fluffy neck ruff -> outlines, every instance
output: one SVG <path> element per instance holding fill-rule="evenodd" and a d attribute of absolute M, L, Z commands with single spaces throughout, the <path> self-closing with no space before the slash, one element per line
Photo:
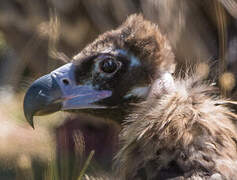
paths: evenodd
<path fill-rule="evenodd" d="M 237 130 L 234 122 L 237 116 L 224 106 L 224 101 L 212 96 L 214 90 L 212 87 L 200 84 L 199 82 L 192 79 L 187 80 L 176 80 L 172 89 L 163 94 L 155 93 L 145 102 L 141 103 L 135 112 L 129 116 L 123 126 L 123 129 L 120 135 L 120 139 L 122 147 L 116 157 L 117 160 L 115 165 L 122 179 L 146 178 L 147 179 L 164 179 L 177 177 L 188 178 L 205 178 L 218 177 L 221 179 L 237 179 L 236 173 L 237 171 Z"/>

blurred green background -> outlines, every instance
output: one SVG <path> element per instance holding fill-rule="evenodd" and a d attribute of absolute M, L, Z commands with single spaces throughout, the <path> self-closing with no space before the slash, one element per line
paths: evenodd
<path fill-rule="evenodd" d="M 204 1 L 194 0 L 182 0 L 178 1 L 172 0 L 99 0 L 0 0 L 0 180 L 11 179 L 57 179 L 55 135 L 55 129 L 63 124 L 67 115 L 60 113 L 36 119 L 36 129 L 34 130 L 26 123 L 23 113 L 22 104 L 24 93 L 27 88 L 36 78 L 51 71 L 69 60 L 100 34 L 108 30 L 115 28 L 125 20 L 129 14 L 141 13 L 148 19 L 158 24 L 163 34 L 167 36 L 170 41 L 176 56 L 178 68 L 183 69 L 197 63 L 197 71 L 204 76 L 208 76 L 221 87 L 225 95 L 236 100 L 237 52 L 237 8 L 235 0 L 209 0 Z M 232 5 L 227 4 L 231 1 Z"/>

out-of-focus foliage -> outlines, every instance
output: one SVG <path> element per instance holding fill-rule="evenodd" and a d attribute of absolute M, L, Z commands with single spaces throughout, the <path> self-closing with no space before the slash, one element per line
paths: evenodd
<path fill-rule="evenodd" d="M 0 35 L 0 50 L 2 50 L 6 48 L 7 44 L 7 42 L 6 42 L 3 34 L 1 32 Z"/>
<path fill-rule="evenodd" d="M 0 179 L 22 179 L 25 177 L 29 177 L 29 179 L 33 179 L 35 172 L 39 180 L 41 175 L 43 176 L 44 169 L 48 163 L 53 161 L 55 157 L 55 147 L 52 135 L 48 129 L 50 126 L 41 126 L 35 130 L 28 126 L 24 120 L 23 114 L 20 110 L 22 105 L 22 96 L 18 95 L 19 96 L 12 95 L 11 92 L 3 91 L 0 94 L 0 125 L 1 123 L 0 130 Z M 35 169 L 36 165 L 39 168 Z"/>

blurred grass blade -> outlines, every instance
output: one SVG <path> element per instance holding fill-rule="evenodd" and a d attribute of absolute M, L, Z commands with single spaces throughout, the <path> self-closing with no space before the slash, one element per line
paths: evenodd
<path fill-rule="evenodd" d="M 89 155 L 87 159 L 83 168 L 82 169 L 78 178 L 78 180 L 82 180 L 82 178 L 86 171 L 94 155 L 95 151 L 93 150 L 92 150 Z"/>

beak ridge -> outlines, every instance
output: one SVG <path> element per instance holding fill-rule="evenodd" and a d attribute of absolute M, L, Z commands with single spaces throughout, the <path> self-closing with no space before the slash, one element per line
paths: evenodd
<path fill-rule="evenodd" d="M 102 100 L 111 96 L 113 91 L 107 90 L 98 90 L 91 85 L 86 84 L 82 84 L 78 85 L 75 80 L 75 66 L 71 63 L 67 64 L 40 78 L 35 81 L 30 87 L 26 93 L 24 100 L 24 113 L 26 118 L 30 125 L 34 128 L 33 116 L 38 115 L 43 115 L 55 112 L 61 110 L 84 109 L 106 108 L 107 107 L 97 103 Z"/>

